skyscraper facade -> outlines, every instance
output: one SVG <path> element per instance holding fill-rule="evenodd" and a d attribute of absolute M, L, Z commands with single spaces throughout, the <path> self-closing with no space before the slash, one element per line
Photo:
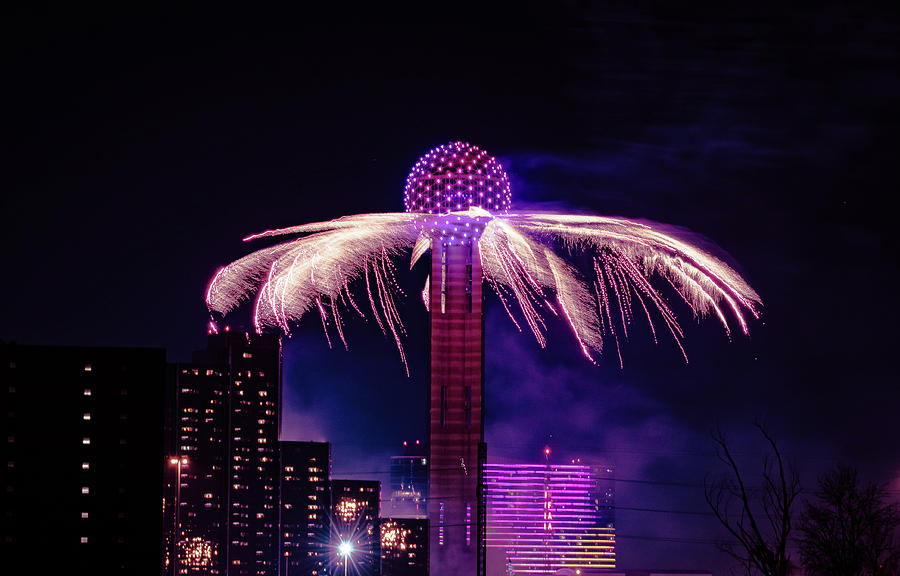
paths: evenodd
<path fill-rule="evenodd" d="M 174 435 L 167 496 L 174 506 L 166 521 L 170 528 L 167 541 L 174 574 L 224 574 L 246 576 L 276 575 L 278 567 L 278 491 L 280 479 L 278 440 L 280 426 L 281 344 L 278 336 L 227 332 L 210 335 L 207 348 L 194 354 L 193 363 L 173 365 L 170 369 L 174 394 L 172 429 Z"/>
<path fill-rule="evenodd" d="M 580 570 L 615 568 L 615 534 L 613 508 L 612 468 L 607 466 L 592 466 L 576 463 L 561 465 L 547 464 L 487 464 L 485 468 L 485 484 L 488 505 L 487 537 L 489 576 L 503 576 L 511 570 L 516 574 L 553 574 L 562 569 Z"/>
<path fill-rule="evenodd" d="M 483 542 L 484 516 L 485 507 L 481 491 L 483 465 L 486 455 L 483 420 L 484 342 L 484 323 L 482 311 L 482 274 L 477 242 L 474 238 L 454 243 L 447 238 L 438 238 L 432 241 L 432 261 L 430 291 L 430 349 L 429 448 L 429 495 L 428 514 L 430 526 L 429 559 L 431 576 L 455 576 L 459 574 L 483 574 L 485 561 Z"/>
<path fill-rule="evenodd" d="M 343 574 L 347 563 L 347 574 L 376 575 L 380 574 L 380 536 L 379 532 L 380 492 L 380 482 L 360 480 L 333 480 L 331 484 L 332 515 L 331 540 L 333 574 Z M 349 554 L 343 555 L 337 554 L 343 542 Z"/>
<path fill-rule="evenodd" d="M 281 499 L 280 510 L 280 576 L 320 576 L 328 574 L 331 549 L 329 539 L 331 500 L 330 495 L 330 447 L 329 443 L 311 442 L 281 441 L 280 445 L 282 476 L 280 490 Z"/>
<path fill-rule="evenodd" d="M 165 351 L 161 349 L 25 346 L 0 342 L 0 381 L 7 414 L 5 452 L 7 465 L 3 467 L 3 537 L 0 552 L 6 570 L 34 573 L 158 574 L 163 561 L 158 541 L 162 528 L 161 510 L 164 457 L 162 428 L 165 379 Z"/>
<path fill-rule="evenodd" d="M 418 441 L 414 442 L 404 442 L 404 454 L 399 456 L 392 456 L 390 463 L 390 503 L 389 516 L 393 518 L 427 518 L 428 482 L 428 472 L 427 447 Z"/>
<path fill-rule="evenodd" d="M 380 526 L 381 554 L 381 576 L 428 576 L 428 524 L 426 518 L 382 518 Z"/>

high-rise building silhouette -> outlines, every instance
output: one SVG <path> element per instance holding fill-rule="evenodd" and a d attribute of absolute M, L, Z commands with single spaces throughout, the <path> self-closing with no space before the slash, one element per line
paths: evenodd
<path fill-rule="evenodd" d="M 382 576 L 426 576 L 428 572 L 428 524 L 426 518 L 382 518 L 380 523 L 381 563 Z"/>
<path fill-rule="evenodd" d="M 161 349 L 25 346 L 0 342 L 0 374 L 7 440 L 4 444 L 7 465 L 3 467 L 3 536 L 0 554 L 6 571 L 35 573 L 124 574 L 159 574 L 163 562 L 159 542 L 162 520 L 164 450 L 162 433 L 165 378 L 165 351 Z"/>
<path fill-rule="evenodd" d="M 404 442 L 403 455 L 392 456 L 390 460 L 390 501 L 389 516 L 393 518 L 427 518 L 428 482 L 428 470 L 427 447 L 418 441 L 412 442 Z"/>
<path fill-rule="evenodd" d="M 380 575 L 380 536 L 379 532 L 380 490 L 380 482 L 363 480 L 332 480 L 331 506 L 331 542 L 333 574 L 344 574 L 344 563 L 349 561 L 347 574 Z M 349 552 L 346 556 L 338 554 L 342 543 L 346 544 Z"/>
<path fill-rule="evenodd" d="M 487 464 L 485 468 L 485 484 L 488 504 L 486 541 L 489 576 L 503 576 L 511 570 L 516 574 L 546 573 L 553 574 L 562 569 L 578 571 L 615 568 L 615 546 L 613 470 L 610 466 L 590 466 L 576 462 L 560 465 L 548 463 L 542 464 Z"/>
<path fill-rule="evenodd" d="M 329 443 L 311 442 L 281 441 L 280 446 L 281 465 L 280 544 L 280 576 L 322 576 L 329 573 L 331 548 L 329 540 L 330 534 L 331 489 L 330 480 L 330 447 Z"/>
<path fill-rule="evenodd" d="M 209 335 L 207 348 L 194 354 L 193 362 L 170 366 L 173 391 L 170 446 L 172 462 L 168 469 L 167 498 L 173 505 L 167 517 L 169 557 L 174 574 L 223 574 L 246 576 L 276 575 L 278 564 L 278 491 L 280 479 L 278 440 L 280 426 L 281 344 L 279 336 L 228 331 Z"/>

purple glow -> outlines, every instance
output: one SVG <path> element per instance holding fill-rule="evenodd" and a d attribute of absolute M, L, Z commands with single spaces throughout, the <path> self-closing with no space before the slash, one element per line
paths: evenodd
<path fill-rule="evenodd" d="M 488 504 L 487 517 L 487 546 L 505 555 L 504 564 L 508 563 L 516 573 L 552 574 L 563 568 L 615 568 L 615 529 L 602 512 L 600 502 L 611 504 L 601 493 L 599 483 L 602 479 L 592 467 L 587 465 L 548 465 L 519 464 L 486 464 L 484 473 Z"/>
<path fill-rule="evenodd" d="M 457 211 L 466 211 L 473 207 L 481 208 L 495 214 L 504 213 L 510 209 L 511 201 L 510 184 L 506 173 L 496 159 L 474 145 L 457 141 L 434 148 L 419 159 L 408 174 L 404 194 L 404 204 L 407 212 L 441 215 Z M 454 230 L 460 235 L 461 230 Z"/>

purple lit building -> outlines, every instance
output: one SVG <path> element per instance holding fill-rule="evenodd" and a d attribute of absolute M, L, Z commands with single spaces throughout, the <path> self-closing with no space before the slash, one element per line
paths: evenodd
<path fill-rule="evenodd" d="M 548 464 L 485 464 L 485 487 L 487 494 L 487 576 L 504 576 L 510 572 L 517 574 L 553 574 L 562 569 L 577 570 L 615 568 L 615 534 L 613 508 L 612 468 L 585 465 L 577 463 L 562 465 Z"/>

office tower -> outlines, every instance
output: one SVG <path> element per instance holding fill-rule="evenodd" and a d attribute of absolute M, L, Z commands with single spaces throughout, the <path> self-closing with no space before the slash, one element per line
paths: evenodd
<path fill-rule="evenodd" d="M 329 539 L 331 501 L 330 496 L 330 447 L 329 443 L 311 442 L 281 441 L 280 446 L 281 457 L 280 556 L 280 576 L 321 576 L 328 573 L 331 549 Z"/>
<path fill-rule="evenodd" d="M 207 348 L 194 354 L 193 363 L 173 365 L 170 369 L 174 394 L 174 453 L 170 454 L 167 497 L 175 505 L 167 518 L 172 574 L 276 575 L 278 563 L 278 492 L 280 473 L 278 460 L 279 406 L 281 378 L 281 344 L 278 336 L 226 331 L 209 335 Z"/>
<path fill-rule="evenodd" d="M 382 518 L 380 527 L 381 557 L 382 576 L 426 576 L 428 572 L 428 523 L 426 518 Z"/>
<path fill-rule="evenodd" d="M 167 574 L 226 574 L 226 557 L 228 496 L 227 479 L 228 458 L 229 380 L 226 366 L 209 364 L 173 364 L 168 367 L 171 388 L 176 391 L 175 404 L 171 405 L 175 423 L 167 461 L 167 537 L 166 542 Z"/>
<path fill-rule="evenodd" d="M 349 561 L 347 573 L 367 576 L 380 574 L 380 541 L 378 524 L 379 520 L 380 482 L 359 480 L 333 480 L 331 484 L 332 514 L 331 543 L 334 575 L 344 574 L 344 563 Z M 338 553 L 342 548 L 348 552 L 345 556 Z"/>
<path fill-rule="evenodd" d="M 485 484 L 488 508 L 487 517 L 488 576 L 505 575 L 510 569 L 516 574 L 553 574 L 562 569 L 583 570 L 615 567 L 615 534 L 613 508 L 612 468 L 575 463 L 563 465 L 546 464 L 487 464 L 485 468 Z"/>
<path fill-rule="evenodd" d="M 3 403 L 7 410 L 3 502 L 3 541 L 0 555 L 7 570 L 35 573 L 124 574 L 158 574 L 163 561 L 158 539 L 162 530 L 163 440 L 162 432 L 165 377 L 165 351 L 161 349 L 30 346 L 0 343 L 0 375 Z"/>
<path fill-rule="evenodd" d="M 391 490 L 390 505 L 390 518 L 427 518 L 428 480 L 427 449 L 425 445 L 417 440 L 413 442 L 404 442 L 404 454 L 400 456 L 392 456 L 390 467 L 390 486 Z"/>

